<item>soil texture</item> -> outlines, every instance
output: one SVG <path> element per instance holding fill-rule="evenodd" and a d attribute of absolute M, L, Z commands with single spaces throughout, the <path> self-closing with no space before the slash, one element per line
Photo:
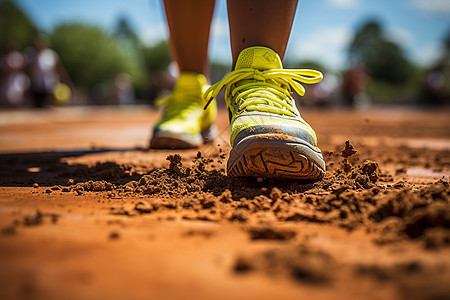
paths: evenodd
<path fill-rule="evenodd" d="M 158 113 L 144 108 L 118 109 L 73 108 L 44 111 L 0 111 L 0 256 L 0 299 L 298 299 L 302 297 L 310 299 L 450 299 L 450 110 L 428 111 L 393 108 L 375 108 L 369 111 L 329 110 L 307 110 L 301 113 L 317 132 L 327 169 L 324 179 L 317 182 L 279 181 L 263 178 L 229 178 L 225 172 L 229 149 L 227 115 L 221 110 L 217 123 L 220 135 L 213 143 L 191 150 L 147 150 L 151 126 L 158 120 Z"/>

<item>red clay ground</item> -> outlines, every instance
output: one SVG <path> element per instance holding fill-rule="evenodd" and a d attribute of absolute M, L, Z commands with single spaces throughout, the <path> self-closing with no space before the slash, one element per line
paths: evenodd
<path fill-rule="evenodd" d="M 7 111 L 0 114 L 0 299 L 363 299 L 450 299 L 450 207 L 449 203 L 450 151 L 450 110 L 425 111 L 397 109 L 375 109 L 363 112 L 334 110 L 305 110 L 303 115 L 317 131 L 328 169 L 324 180 L 316 183 L 289 181 L 278 182 L 264 179 L 234 179 L 226 177 L 224 170 L 229 150 L 226 115 L 221 113 L 218 122 L 221 134 L 217 141 L 198 150 L 146 150 L 151 126 L 157 119 L 157 113 L 144 108 L 120 109 L 71 108 L 46 111 Z"/>

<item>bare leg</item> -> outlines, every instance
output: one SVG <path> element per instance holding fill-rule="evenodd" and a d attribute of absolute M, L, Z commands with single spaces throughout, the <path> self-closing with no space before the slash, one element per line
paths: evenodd
<path fill-rule="evenodd" d="M 272 49 L 283 58 L 284 56 L 297 6 L 298 0 L 284 0 L 280 1 L 272 0 L 228 0 L 228 13 L 229 17 L 233 66 L 235 65 L 239 53 L 245 48 L 253 46 L 264 46 Z"/>
<path fill-rule="evenodd" d="M 208 47 L 210 28 L 215 2 L 214 0 L 164 0 L 164 3 L 170 34 L 171 53 L 174 60 L 178 65 L 180 72 L 194 72 L 202 74 L 208 77 L 209 72 Z"/>

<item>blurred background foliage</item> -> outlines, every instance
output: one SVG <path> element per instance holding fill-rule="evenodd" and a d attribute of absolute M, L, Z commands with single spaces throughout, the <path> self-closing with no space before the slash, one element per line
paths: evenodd
<path fill-rule="evenodd" d="M 381 27 L 380 23 L 374 20 L 370 20 L 359 29 L 355 34 L 349 46 L 349 59 L 352 64 L 360 64 L 365 65 L 368 73 L 371 74 L 372 79 L 383 81 L 384 83 L 399 84 L 403 84 L 411 79 L 413 69 L 411 64 L 407 59 L 401 48 L 394 42 L 387 39 Z"/>
<path fill-rule="evenodd" d="M 51 46 L 59 55 L 62 63 L 69 72 L 71 78 L 77 86 L 88 89 L 102 83 L 118 73 L 127 73 L 131 75 L 134 84 L 139 84 L 143 76 L 143 72 L 137 53 L 131 48 L 121 44 L 120 40 L 96 27 L 88 25 L 76 23 L 68 23 L 57 26 L 50 34 Z"/>
<path fill-rule="evenodd" d="M 173 81 L 173 72 L 168 72 L 171 61 L 168 42 L 164 40 L 154 45 L 146 45 L 141 41 L 127 18 L 123 16 L 118 18 L 114 28 L 110 31 L 89 24 L 77 22 L 63 23 L 46 32 L 51 42 L 51 46 L 59 56 L 61 61 L 78 93 L 89 99 L 86 103 L 103 104 L 109 92 L 111 82 L 120 74 L 129 74 L 137 103 L 150 103 L 163 92 L 171 88 Z M 449 104 L 450 86 L 450 30 L 442 44 L 444 54 L 435 64 L 425 67 L 418 67 L 408 59 L 399 43 L 389 39 L 383 29 L 382 23 L 376 20 L 367 20 L 355 33 L 348 46 L 348 68 L 337 72 L 328 70 L 318 61 L 286 61 L 285 66 L 289 68 L 313 68 L 321 70 L 334 78 L 334 91 L 320 95 L 339 98 L 347 77 L 351 79 L 351 74 L 365 78 L 358 83 L 365 86 L 360 90 L 374 103 L 406 103 Z M 13 0 L 0 0 L 0 48 L 5 49 L 13 42 L 21 51 L 30 46 L 37 34 L 42 32 Z M 212 61 L 211 66 L 211 81 L 216 82 L 230 71 L 231 65 Z M 355 68 L 359 68 L 360 73 L 351 71 Z M 312 103 L 318 102 L 313 99 Z"/>
<path fill-rule="evenodd" d="M 38 33 L 38 30 L 29 17 L 16 5 L 14 1 L 6 0 L 0 0 L 0 49 L 4 49 L 7 45 L 13 41 L 17 44 L 18 47 L 23 48 L 30 45 L 35 37 Z"/>

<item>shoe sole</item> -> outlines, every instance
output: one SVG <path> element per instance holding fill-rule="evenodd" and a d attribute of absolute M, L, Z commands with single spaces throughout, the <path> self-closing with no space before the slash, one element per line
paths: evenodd
<path fill-rule="evenodd" d="M 198 148 L 203 143 L 205 144 L 213 142 L 215 137 L 217 134 L 217 129 L 215 125 L 213 125 L 206 130 L 200 134 L 194 136 L 192 135 L 186 135 L 167 132 L 162 131 L 158 131 L 154 132 L 150 142 L 150 148 L 155 149 L 189 149 Z"/>
<path fill-rule="evenodd" d="M 242 140 L 231 150 L 229 159 L 227 165 L 227 174 L 232 177 L 259 177 L 277 179 L 316 180 L 322 179 L 325 173 L 325 163 L 321 153 L 316 151 L 306 142 L 298 138 L 281 134 L 273 134 L 260 134 L 247 137 Z"/>

